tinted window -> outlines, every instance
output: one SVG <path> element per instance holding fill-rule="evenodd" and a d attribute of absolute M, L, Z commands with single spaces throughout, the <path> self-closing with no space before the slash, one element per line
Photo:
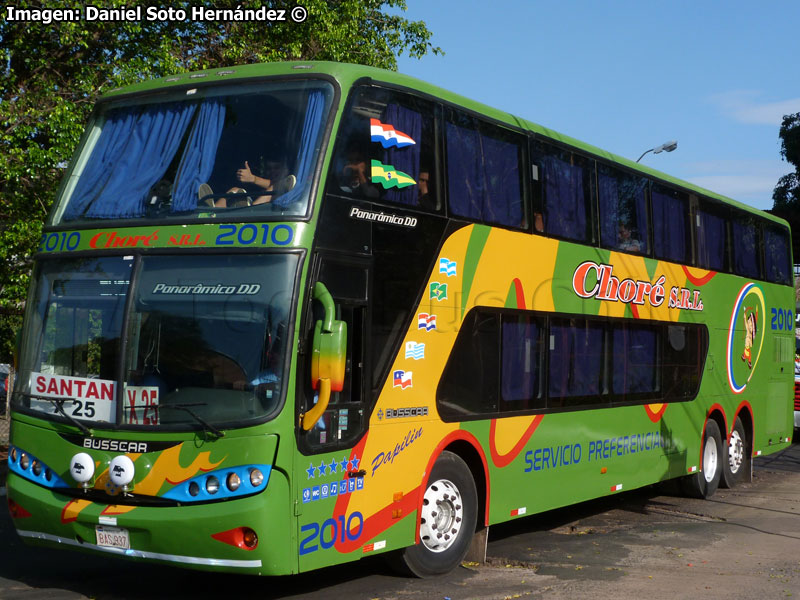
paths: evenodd
<path fill-rule="evenodd" d="M 708 346 L 708 336 L 705 326 L 640 321 L 631 319 L 552 315 L 521 311 L 483 308 L 471 310 L 460 330 L 437 391 L 437 400 L 440 413 L 445 420 L 455 421 L 521 411 L 536 411 L 602 407 L 622 404 L 685 401 L 695 397 L 699 387 Z"/>
<path fill-rule="evenodd" d="M 662 259 L 674 262 L 687 262 L 691 257 L 687 223 L 688 215 L 688 199 L 685 194 L 654 184 L 652 194 L 652 217 L 654 236 L 654 250 L 656 258 Z"/>
<path fill-rule="evenodd" d="M 645 394 L 651 395 L 660 391 L 659 369 L 660 365 L 660 328 L 652 325 L 642 325 L 631 323 L 624 323 L 612 329 L 613 370 L 612 377 L 612 392 L 621 401 L 640 398 Z"/>
<path fill-rule="evenodd" d="M 700 208 L 697 212 L 696 220 L 697 258 L 697 265 L 703 268 L 716 271 L 720 271 L 726 268 L 725 258 L 727 245 L 727 225 L 724 217 L 711 211 Z"/>
<path fill-rule="evenodd" d="M 593 322 L 582 319 L 553 319 L 550 326 L 549 391 L 549 407 L 600 403 L 605 400 L 601 396 L 605 393 L 604 382 L 604 328 L 602 322 Z"/>
<path fill-rule="evenodd" d="M 511 227 L 525 227 L 522 174 L 525 140 L 522 136 L 478 120 L 470 116 L 451 110 L 448 115 L 446 130 L 448 200 L 451 215 Z"/>
<path fill-rule="evenodd" d="M 542 215 L 534 214 L 534 222 L 542 220 L 544 231 L 550 235 L 578 241 L 592 241 L 591 230 L 591 202 L 593 162 L 568 151 L 561 151 L 552 146 L 535 141 L 532 146 L 533 150 L 534 176 L 541 200 Z"/>
<path fill-rule="evenodd" d="M 598 165 L 598 191 L 601 243 L 604 247 L 626 251 L 647 253 L 649 249 L 648 240 L 648 222 L 646 193 L 647 181 L 640 177 L 628 175 L 604 165 Z"/>
<path fill-rule="evenodd" d="M 338 135 L 327 190 L 334 194 L 370 200 L 378 200 L 436 211 L 439 205 L 436 183 L 434 118 L 433 103 L 412 96 L 380 88 L 364 86 L 354 89 Z"/>
<path fill-rule="evenodd" d="M 498 314 L 491 312 L 476 311 L 472 312 L 465 318 L 445 369 L 437 393 L 440 413 L 443 417 L 457 419 L 474 414 L 492 413 L 497 412 L 499 347 L 498 332 Z"/>
<path fill-rule="evenodd" d="M 543 407 L 543 391 L 541 385 L 541 378 L 543 319 L 537 319 L 528 313 L 518 313 L 516 314 L 504 314 L 502 318 L 502 348 L 500 408 L 501 412 Z"/>
<path fill-rule="evenodd" d="M 760 267 L 757 223 L 753 217 L 744 215 L 734 219 L 732 226 L 732 233 L 733 267 L 735 274 L 755 279 L 760 276 Z"/>
<path fill-rule="evenodd" d="M 765 252 L 765 265 L 766 271 L 765 275 L 767 280 L 773 282 L 791 284 L 790 272 L 791 272 L 789 236 L 787 230 L 768 227 L 764 229 Z"/>

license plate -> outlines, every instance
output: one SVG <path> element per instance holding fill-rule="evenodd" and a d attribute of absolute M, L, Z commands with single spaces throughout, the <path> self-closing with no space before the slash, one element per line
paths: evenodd
<path fill-rule="evenodd" d="M 128 530 L 122 528 L 107 526 L 96 525 L 96 538 L 98 546 L 126 549 L 130 549 L 130 540 Z"/>

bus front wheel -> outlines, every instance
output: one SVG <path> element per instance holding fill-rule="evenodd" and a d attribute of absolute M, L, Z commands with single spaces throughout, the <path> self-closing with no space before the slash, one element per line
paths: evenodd
<path fill-rule="evenodd" d="M 740 418 L 737 417 L 724 455 L 721 485 L 727 488 L 732 488 L 741 481 L 745 477 L 749 467 L 750 454 L 748 450 L 748 446 L 745 429 Z"/>
<path fill-rule="evenodd" d="M 428 577 L 450 572 L 460 564 L 468 549 L 475 529 L 477 517 L 477 496 L 476 487 L 470 470 L 464 461 L 454 453 L 444 451 L 435 462 L 426 485 L 419 517 L 419 531 L 420 543 L 404 549 L 401 554 L 403 566 L 416 577 Z"/>
<path fill-rule="evenodd" d="M 723 452 L 722 438 L 719 427 L 714 420 L 709 419 L 706 425 L 702 448 L 702 470 L 682 479 L 683 492 L 690 496 L 703 499 L 710 497 L 716 492 L 722 475 L 723 459 L 728 454 Z"/>

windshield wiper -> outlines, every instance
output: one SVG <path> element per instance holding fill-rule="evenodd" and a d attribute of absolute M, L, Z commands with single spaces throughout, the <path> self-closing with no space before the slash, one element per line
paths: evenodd
<path fill-rule="evenodd" d="M 23 392 L 16 392 L 14 393 L 29 398 L 34 398 L 38 400 L 44 400 L 54 404 L 59 414 L 61 415 L 71 423 L 77 427 L 81 432 L 90 437 L 94 436 L 91 430 L 64 410 L 63 405 L 65 401 L 77 402 L 77 399 L 71 398 L 57 398 L 45 397 Z"/>
<path fill-rule="evenodd" d="M 205 432 L 213 434 L 218 438 L 221 438 L 225 436 L 225 432 L 218 429 L 209 423 L 192 410 L 191 407 L 206 406 L 206 403 L 192 403 L 190 404 L 162 404 L 158 405 L 158 410 L 166 408 L 181 410 L 192 416 L 196 421 L 202 425 Z"/>

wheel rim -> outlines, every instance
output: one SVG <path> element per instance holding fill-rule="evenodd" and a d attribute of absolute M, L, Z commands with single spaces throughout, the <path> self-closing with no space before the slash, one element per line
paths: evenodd
<path fill-rule="evenodd" d="M 718 457 L 717 446 L 713 438 L 709 437 L 706 441 L 704 448 L 703 459 L 703 471 L 706 482 L 711 482 L 714 478 L 716 474 L 718 466 Z"/>
<path fill-rule="evenodd" d="M 460 492 L 456 486 L 448 480 L 440 479 L 429 485 L 424 495 L 420 524 L 420 538 L 425 547 L 434 552 L 442 552 L 448 549 L 457 539 L 463 523 L 463 504 Z"/>
<path fill-rule="evenodd" d="M 729 466 L 731 473 L 736 474 L 742 465 L 744 460 L 744 443 L 742 438 L 738 431 L 734 430 L 731 436 L 729 447 Z"/>

